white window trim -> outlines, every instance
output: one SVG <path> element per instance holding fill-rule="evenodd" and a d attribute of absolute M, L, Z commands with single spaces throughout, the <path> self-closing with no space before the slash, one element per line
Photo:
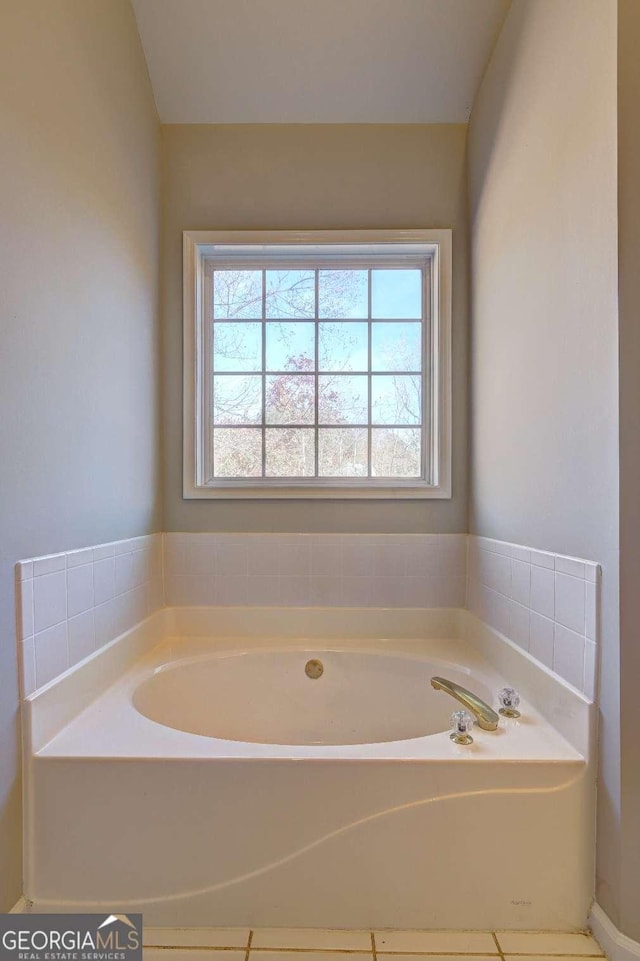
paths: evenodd
<path fill-rule="evenodd" d="M 183 231 L 183 320 L 184 340 L 183 417 L 183 498 L 190 499 L 442 499 L 451 498 L 451 306 L 452 284 L 452 230 L 441 228 L 417 230 L 304 231 Z M 312 487 L 292 486 L 289 481 L 282 485 L 209 485 L 203 481 L 201 448 L 202 358 L 202 283 L 204 259 L 215 245 L 226 244 L 380 244 L 396 244 L 418 243 L 431 247 L 433 255 L 430 362 L 431 405 L 432 413 L 429 437 L 431 445 L 432 483 L 414 479 L 380 486 L 336 479 Z"/>

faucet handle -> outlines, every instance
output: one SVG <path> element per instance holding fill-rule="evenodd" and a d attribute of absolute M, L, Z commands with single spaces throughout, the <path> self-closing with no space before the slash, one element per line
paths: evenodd
<path fill-rule="evenodd" d="M 515 718 L 520 717 L 520 713 L 518 709 L 520 702 L 520 697 L 517 691 L 510 687 L 506 687 L 499 691 L 498 698 L 501 706 L 499 710 L 500 714 L 506 717 Z"/>
<path fill-rule="evenodd" d="M 465 710 L 459 710 L 454 712 L 451 716 L 450 722 L 452 726 L 452 731 L 449 738 L 457 744 L 468 745 L 474 742 L 470 732 L 473 727 L 473 718 L 470 713 Z"/>

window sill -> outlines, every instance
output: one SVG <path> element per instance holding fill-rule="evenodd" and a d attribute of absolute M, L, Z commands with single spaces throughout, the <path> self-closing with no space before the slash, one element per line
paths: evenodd
<path fill-rule="evenodd" d="M 186 484 L 183 491 L 183 499 L 244 499 L 261 500 L 284 499 L 293 500 L 304 499 L 308 500 L 329 499 L 339 500 L 372 499 L 380 500 L 385 499 L 450 499 L 452 495 L 449 487 L 419 483 L 402 485 L 373 487 L 341 486 L 304 487 L 296 486 L 211 486 L 190 486 Z"/>

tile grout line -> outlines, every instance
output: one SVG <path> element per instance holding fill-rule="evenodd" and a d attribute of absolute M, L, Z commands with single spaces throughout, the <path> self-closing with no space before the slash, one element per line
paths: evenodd
<path fill-rule="evenodd" d="M 468 958 L 479 958 L 496 957 L 496 954 L 490 951 L 394 951 L 390 949 L 378 952 L 376 947 L 376 960 L 379 953 L 386 956 L 391 954 L 396 955 L 401 958 L 405 957 L 410 958 L 459 958 L 463 957 Z M 308 951 L 320 951 L 324 949 L 320 948 L 291 948 L 287 950 Z M 345 949 L 340 953 L 349 954 L 362 954 L 363 952 L 352 948 L 350 949 Z M 340 950 L 337 948 L 327 948 L 323 950 L 334 951 Z M 280 952 L 283 948 L 277 948 Z"/>
<path fill-rule="evenodd" d="M 310 952 L 318 954 L 369 954 L 371 948 L 279 948 L 274 945 L 270 945 L 262 948 L 250 948 L 254 954 L 258 954 L 262 951 L 278 951 L 285 954 L 307 954 Z"/>
<path fill-rule="evenodd" d="M 491 933 L 497 949 L 501 958 L 501 961 L 505 961 L 504 955 L 501 948 L 496 932 L 492 931 Z"/>
<path fill-rule="evenodd" d="M 174 951 L 184 952 L 191 951 L 218 952 L 238 952 L 243 950 L 242 946 L 231 947 L 227 946 L 201 945 L 167 945 L 148 943 L 143 945 L 143 949 L 149 949 L 167 951 L 167 952 Z M 246 948 L 245 950 L 245 961 L 246 961 Z"/>
<path fill-rule="evenodd" d="M 254 930 L 250 928 L 247 942 L 245 956 L 245 961 L 249 961 L 250 952 L 253 938 Z"/>
<path fill-rule="evenodd" d="M 508 958 L 544 957 L 546 961 L 554 961 L 554 959 L 579 959 L 583 961 L 606 958 L 603 954 L 547 954 L 543 955 L 518 952 L 512 952 L 507 955 L 498 946 L 497 954 L 484 952 L 410 951 L 401 952 L 388 950 L 381 953 L 386 956 L 409 957 L 457 957 L 474 958 L 499 957 L 504 961 Z M 368 953 L 367 949 L 311 948 L 297 948 L 272 946 L 259 948 L 251 948 L 252 930 L 250 939 L 245 949 L 245 961 L 248 961 L 250 951 L 258 954 L 263 952 L 299 954 L 311 953 L 364 955 Z M 216 951 L 229 952 L 242 950 L 242 946 L 196 945 L 167 945 L 148 943 L 143 947 L 166 951 Z M 372 953 L 374 961 L 378 961 L 378 955 L 372 933 Z"/>
<path fill-rule="evenodd" d="M 372 955 L 373 961 L 377 961 L 377 952 L 375 940 L 375 936 L 373 931 L 371 931 L 371 945 Z"/>
<path fill-rule="evenodd" d="M 343 948 L 307 947 L 280 947 L 279 946 L 251 947 L 253 953 L 278 951 L 284 953 L 299 954 L 319 952 L 334 954 L 350 954 L 361 955 L 369 952 L 364 948 L 355 948 L 349 949 Z M 483 958 L 489 956 L 495 957 L 498 953 L 486 952 L 434 951 L 395 951 L 390 949 L 379 952 L 383 954 L 388 955 L 392 954 L 401 957 L 420 957 L 424 956 L 441 957 L 456 957 Z M 564 957 L 596 957 L 598 956 L 566 955 Z M 375 952 L 374 956 L 377 960 L 378 948 L 371 948 Z M 558 954 L 554 957 L 563 957 Z"/>

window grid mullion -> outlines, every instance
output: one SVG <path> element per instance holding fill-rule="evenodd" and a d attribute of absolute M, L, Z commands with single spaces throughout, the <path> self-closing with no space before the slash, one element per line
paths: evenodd
<path fill-rule="evenodd" d="M 321 370 L 317 369 L 301 371 L 294 369 L 264 371 L 267 376 L 309 377 L 316 373 L 322 376 L 339 378 L 358 377 L 368 377 L 368 371 L 364 369 L 346 370 Z M 372 376 L 381 377 L 422 376 L 422 371 L 405 369 L 393 370 L 372 370 Z M 212 371 L 217 377 L 261 377 L 261 371 L 257 369 L 249 370 L 224 370 Z"/>
<path fill-rule="evenodd" d="M 239 325 L 257 323 L 261 323 L 261 317 L 226 317 L 214 318 L 217 325 Z M 400 325 L 410 323 L 420 323 L 422 318 L 414 317 L 385 317 L 372 319 L 378 322 L 388 324 L 396 324 Z M 353 325 L 367 323 L 367 317 L 339 317 L 321 318 L 321 320 L 330 323 L 353 324 Z M 313 318 L 309 317 L 275 317 L 267 319 L 273 322 L 279 321 L 284 323 L 299 324 L 309 323 L 313 322 Z"/>
<path fill-rule="evenodd" d="M 213 419 L 214 401 L 213 356 L 214 346 L 213 306 L 214 298 L 214 275 L 213 270 L 203 272 L 201 290 L 203 318 L 201 317 L 204 354 L 207 366 L 205 370 L 201 371 L 203 396 L 200 400 L 200 414 L 205 436 L 205 443 L 202 448 L 205 474 L 210 478 L 214 477 Z"/>
<path fill-rule="evenodd" d="M 365 369 L 340 371 L 328 370 L 299 371 L 290 369 L 288 370 L 272 370 L 266 371 L 267 376 L 308 377 L 316 373 L 325 376 L 329 376 L 338 378 L 359 376 L 366 377 L 369 373 Z M 372 372 L 372 376 L 388 377 L 411 376 L 421 376 L 423 371 L 417 370 L 377 370 Z M 246 377 L 254 377 L 261 376 L 261 371 L 257 370 L 231 370 L 213 371 L 217 376 Z"/>
<path fill-rule="evenodd" d="M 367 478 L 372 478 L 372 453 L 371 449 L 372 441 L 372 272 L 369 268 L 367 281 L 368 283 L 368 319 L 367 323 L 368 333 L 368 370 L 367 374 L 368 400 L 367 446 Z"/>
<path fill-rule="evenodd" d="M 406 423 L 383 423 L 370 425 L 370 423 L 342 423 L 334 424 L 330 423 L 318 425 L 318 431 L 331 430 L 353 430 L 357 429 L 364 430 L 369 426 L 379 429 L 418 429 L 422 426 L 420 422 Z M 282 430 L 301 429 L 314 430 L 314 422 L 293 422 L 291 423 L 279 423 L 267 425 L 269 430 Z M 261 429 L 258 423 L 253 424 L 228 422 L 216 424 L 217 428 L 240 430 L 242 429 L 253 430 Z"/>
<path fill-rule="evenodd" d="M 262 340 L 262 369 L 261 374 L 262 398 L 261 435 L 262 439 L 261 452 L 262 478 L 266 478 L 266 270 L 262 270 L 262 308 L 261 312 L 262 318 L 261 326 Z"/>
<path fill-rule="evenodd" d="M 314 326 L 315 330 L 314 336 L 315 352 L 314 365 L 315 399 L 314 436 L 314 477 L 319 478 L 319 432 L 318 428 L 319 420 L 319 270 L 316 268 L 314 277 L 315 285 L 315 322 Z"/>
<path fill-rule="evenodd" d="M 421 413 L 423 425 L 427 425 L 431 423 L 434 398 L 432 397 L 433 381 L 432 361 L 435 354 L 433 339 L 434 333 L 432 322 L 432 279 L 431 275 L 432 261 L 430 260 L 425 267 L 423 276 L 422 335 L 422 364 L 424 372 L 422 378 L 422 409 Z M 433 466 L 435 454 L 432 446 L 435 432 L 431 429 L 427 437 L 423 426 L 421 450 L 421 476 L 426 481 L 433 482 Z"/>

